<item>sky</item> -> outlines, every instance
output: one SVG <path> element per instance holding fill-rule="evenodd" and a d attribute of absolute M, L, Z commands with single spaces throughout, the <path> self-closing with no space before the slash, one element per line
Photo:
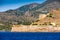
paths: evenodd
<path fill-rule="evenodd" d="M 11 9 L 15 9 L 24 5 L 26 5 L 32 3 L 42 3 L 47 0 L 0 0 L 0 12 L 1 12 Z"/>

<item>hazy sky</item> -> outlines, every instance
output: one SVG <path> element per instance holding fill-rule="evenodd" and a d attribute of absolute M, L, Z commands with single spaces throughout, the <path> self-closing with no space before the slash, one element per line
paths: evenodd
<path fill-rule="evenodd" d="M 32 3 L 41 3 L 47 0 L 0 0 L 0 12 L 1 12 L 11 9 L 15 9 L 21 6 Z"/>

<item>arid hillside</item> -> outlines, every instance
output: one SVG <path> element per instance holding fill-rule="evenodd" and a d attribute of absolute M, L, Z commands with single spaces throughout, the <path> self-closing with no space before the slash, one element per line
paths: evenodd
<path fill-rule="evenodd" d="M 51 23 L 55 23 L 56 26 L 60 26 L 60 9 L 56 9 L 58 10 L 53 10 L 49 12 L 46 16 L 46 18 L 45 16 L 42 20 L 41 17 L 39 21 L 38 19 L 38 23 L 47 25 Z M 43 16 L 44 16 L 44 15 L 43 14 Z"/>
<path fill-rule="evenodd" d="M 8 10 L 4 12 L 0 12 L 0 23 L 5 25 L 3 26 L 4 25 L 0 25 L 0 30 L 9 30 L 10 32 L 12 25 L 21 25 L 19 24 L 26 25 L 33 25 L 31 24 L 35 25 L 39 24 L 40 25 L 52 25 L 53 24 L 55 26 L 60 26 L 60 8 L 59 10 L 60 6 L 60 0 L 46 0 L 46 1 L 40 4 L 38 3 L 33 3 L 24 5 L 18 8 L 13 10 L 13 9 Z"/>
<path fill-rule="evenodd" d="M 60 32 L 60 9 L 56 9 L 58 10 L 53 10 L 51 11 L 47 14 L 40 14 L 39 19 L 35 22 L 30 25 L 13 25 L 11 32 Z"/>

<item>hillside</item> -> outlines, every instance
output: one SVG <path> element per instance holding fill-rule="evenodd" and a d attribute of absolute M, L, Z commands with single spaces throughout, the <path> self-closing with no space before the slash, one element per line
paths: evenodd
<path fill-rule="evenodd" d="M 37 21 L 33 23 L 30 25 L 13 25 L 11 32 L 60 32 L 60 9 L 56 9 L 58 10 L 52 10 L 47 14 L 40 14 L 40 15 Z"/>
<path fill-rule="evenodd" d="M 13 9 L 8 10 L 4 12 L 0 12 L 0 23 L 4 24 L 5 25 L 6 23 L 6 26 L 8 22 L 9 25 L 8 25 L 7 29 L 11 29 L 11 27 L 9 27 L 9 26 L 14 24 L 17 25 L 23 24 L 24 25 L 29 25 L 35 22 L 39 17 L 39 15 L 42 16 L 39 14 L 43 14 L 46 15 L 52 11 L 50 10 L 55 10 L 60 8 L 60 0 L 47 0 L 41 4 L 36 3 L 28 4 L 13 10 Z M 50 22 L 51 21 L 57 23 L 58 23 L 58 26 L 60 24 L 59 21 L 60 20 L 59 17 L 60 17 L 58 12 L 53 11 L 52 13 L 57 13 L 53 15 L 55 15 L 55 19 L 54 17 L 52 18 L 47 17 L 42 20 L 41 21 L 43 23 L 44 23 L 45 20 Z M 1 28 L 3 29 L 2 26 Z M 57 16 L 57 14 L 58 14 L 58 15 Z M 40 19 L 41 19 L 41 18 L 40 17 Z M 58 20 L 58 21 L 57 22 L 57 20 Z M 5 26 L 4 25 L 4 27 L 5 27 Z M 39 21 L 39 22 L 40 22 L 40 21 Z"/>
<path fill-rule="evenodd" d="M 25 5 L 14 10 L 10 9 L 12 10 L 8 10 L 2 14 L 0 12 L 1 16 L 1 20 L 0 21 L 7 20 L 4 22 L 10 22 L 8 21 L 12 22 L 10 21 L 18 22 L 16 21 L 20 22 L 23 22 L 27 20 L 27 17 L 29 21 L 26 22 L 32 22 L 36 21 L 36 20 L 39 16 L 39 14 L 43 14 L 41 13 L 46 14 L 51 10 L 53 9 L 57 9 L 60 8 L 60 1 L 58 0 L 48 0 L 42 3 L 43 4 L 34 3 L 26 5 Z M 3 19 L 2 17 L 3 15 Z M 44 12 L 43 13 L 43 11 L 44 11 Z M 8 18 L 7 19 L 7 17 L 8 17 Z M 32 20 L 31 21 L 31 19 L 32 19 Z"/>
<path fill-rule="evenodd" d="M 44 15 L 46 14 L 41 14 L 39 17 L 39 18 L 36 22 L 35 24 L 40 25 L 50 25 L 58 27 L 60 26 L 60 9 L 56 9 L 58 10 L 51 10 L 48 14 Z"/>

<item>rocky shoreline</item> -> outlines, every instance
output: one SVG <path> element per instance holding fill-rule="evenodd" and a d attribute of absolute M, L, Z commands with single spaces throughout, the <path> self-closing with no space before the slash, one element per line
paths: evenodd
<path fill-rule="evenodd" d="M 60 32 L 60 27 L 47 26 L 43 26 L 35 25 L 13 25 L 13 28 L 12 26 L 11 32 Z"/>

